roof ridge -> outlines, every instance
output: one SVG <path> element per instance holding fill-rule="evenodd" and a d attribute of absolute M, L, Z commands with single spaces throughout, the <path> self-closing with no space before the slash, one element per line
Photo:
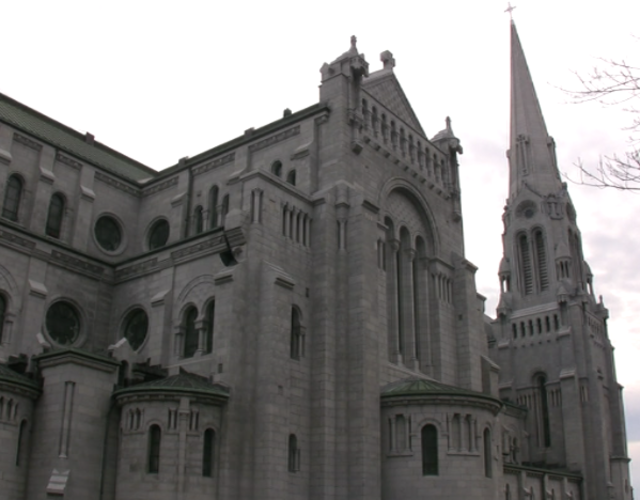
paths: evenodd
<path fill-rule="evenodd" d="M 144 170 L 146 174 L 157 175 L 158 171 L 106 145 L 99 141 L 94 140 L 91 144 L 86 143 L 86 135 L 73 128 L 58 121 L 43 113 L 32 108 L 21 102 L 16 100 L 5 94 L 0 93 L 0 102 L 3 101 L 36 119 L 58 129 L 62 133 L 66 134 L 88 146 L 96 148 L 107 154 L 127 163 L 136 168 Z M 70 150 L 66 152 L 77 155 L 82 158 L 86 158 L 90 163 L 95 163 L 111 172 L 113 170 L 105 165 L 100 165 L 95 159 L 87 158 L 80 152 Z M 24 130 L 37 137 L 45 142 L 54 142 L 52 138 L 40 137 L 36 131 L 30 130 Z M 17 123 L 9 117 L 3 116 L 0 119 L 10 122 L 18 128 L 23 129 L 24 125 Z M 62 145 L 58 145 L 62 149 L 66 149 Z M 119 174 L 127 177 L 125 174 Z"/>

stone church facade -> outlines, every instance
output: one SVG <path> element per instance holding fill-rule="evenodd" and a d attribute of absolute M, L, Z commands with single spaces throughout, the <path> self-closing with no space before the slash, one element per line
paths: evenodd
<path fill-rule="evenodd" d="M 495 321 L 484 314 L 484 299 L 475 291 L 475 266 L 464 257 L 458 159 L 463 150 L 447 119 L 446 128 L 428 140 L 396 77 L 392 53 L 381 53 L 382 69 L 373 72 L 353 39 L 349 50 L 321 69 L 320 102 L 223 144 L 157 172 L 15 101 L 0 94 L 0 479 L 0 491 L 6 500 L 75 499 L 449 499 L 631 499 L 622 399 L 606 329 L 607 309 L 594 298 L 591 270 L 583 259 L 575 212 L 557 170 L 553 140 L 548 135 L 517 34 L 512 24 L 512 101 L 509 198 L 505 211 L 504 255 L 499 272 L 502 294 Z"/>

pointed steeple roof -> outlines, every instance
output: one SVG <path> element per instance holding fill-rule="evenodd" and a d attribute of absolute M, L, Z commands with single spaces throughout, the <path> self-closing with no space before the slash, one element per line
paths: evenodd
<path fill-rule="evenodd" d="M 562 185 L 556 163 L 554 140 L 549 136 L 521 43 L 516 28 L 515 23 L 511 20 L 511 121 L 509 157 L 510 161 L 510 197 L 516 196 L 524 183 L 542 193 L 557 192 Z"/>

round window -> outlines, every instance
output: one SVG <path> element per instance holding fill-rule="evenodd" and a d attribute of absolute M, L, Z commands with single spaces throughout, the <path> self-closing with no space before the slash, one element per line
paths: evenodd
<path fill-rule="evenodd" d="M 127 314 L 124 324 L 124 336 L 128 341 L 133 350 L 137 350 L 141 347 L 146 337 L 148 329 L 148 318 L 146 313 L 141 309 L 135 309 Z"/>
<path fill-rule="evenodd" d="M 152 226 L 149 233 L 149 249 L 151 250 L 163 247 L 165 246 L 167 242 L 169 237 L 170 227 L 168 221 L 164 219 L 162 219 L 155 222 Z"/>
<path fill-rule="evenodd" d="M 46 316 L 46 328 L 49 335 L 55 342 L 61 345 L 71 345 L 77 340 L 80 332 L 80 317 L 75 307 L 69 303 L 64 301 L 60 301 L 52 305 L 48 310 Z"/>
<path fill-rule="evenodd" d="M 120 247 L 122 240 L 122 232 L 119 223 L 113 217 L 105 215 L 100 217 L 97 221 L 94 229 L 96 240 L 102 249 L 109 251 L 115 251 Z"/>

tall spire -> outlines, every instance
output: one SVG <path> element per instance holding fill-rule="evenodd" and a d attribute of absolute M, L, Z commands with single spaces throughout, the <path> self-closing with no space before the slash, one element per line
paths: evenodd
<path fill-rule="evenodd" d="M 525 183 L 535 190 L 543 193 L 556 192 L 560 189 L 561 183 L 556 163 L 554 140 L 549 136 L 526 60 L 514 22 L 511 19 L 511 126 L 510 149 L 508 153 L 510 161 L 510 197 L 515 196 Z"/>

